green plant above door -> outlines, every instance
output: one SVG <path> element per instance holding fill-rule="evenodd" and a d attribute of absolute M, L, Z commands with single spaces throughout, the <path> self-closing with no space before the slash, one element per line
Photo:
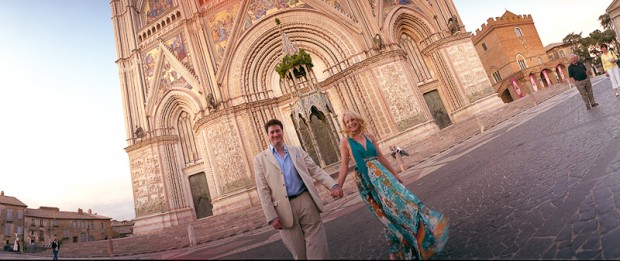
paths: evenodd
<path fill-rule="evenodd" d="M 307 53 L 306 53 L 304 49 L 300 49 L 297 53 L 290 55 L 285 55 L 281 62 L 275 66 L 275 70 L 281 78 L 285 78 L 286 74 L 290 69 L 294 68 L 293 72 L 296 78 L 298 78 L 305 75 L 306 73 L 303 67 L 295 68 L 299 66 L 304 65 L 310 70 L 313 66 L 311 56 Z"/>

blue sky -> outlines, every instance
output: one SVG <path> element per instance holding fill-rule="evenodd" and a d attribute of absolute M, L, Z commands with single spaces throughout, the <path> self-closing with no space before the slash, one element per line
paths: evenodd
<path fill-rule="evenodd" d="M 7 195 L 16 197 L 32 208 L 43 206 L 55 206 L 64 211 L 75 211 L 79 208 L 90 209 L 102 215 L 121 220 L 134 218 L 132 190 L 127 153 L 122 149 L 126 147 L 124 125 L 114 39 L 109 2 L 104 0 L 0 0 L 0 88 L 3 98 L 0 102 L 0 133 L 3 137 L 0 159 L 0 189 Z M 456 5 L 467 30 L 473 32 L 490 17 L 501 16 L 506 8 L 517 14 L 532 14 L 544 45 L 558 41 L 571 32 L 584 32 L 584 36 L 598 27 L 598 18 L 612 1 L 534 0 L 505 1 L 455 0 Z"/>
<path fill-rule="evenodd" d="M 56 206 L 65 211 L 75 211 L 79 208 L 90 209 L 102 215 L 122 220 L 134 218 L 128 159 L 123 149 L 126 145 L 121 99 L 113 31 L 109 1 L 81 0 L 0 0 L 0 72 L 2 96 L 0 120 L 3 124 L 0 133 L 4 136 L 0 161 L 2 182 L 0 188 L 7 195 L 16 197 L 32 208 L 43 206 Z"/>

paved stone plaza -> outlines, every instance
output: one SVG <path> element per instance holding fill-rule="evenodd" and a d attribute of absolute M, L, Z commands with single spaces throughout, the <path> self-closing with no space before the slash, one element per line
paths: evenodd
<path fill-rule="evenodd" d="M 620 115 L 620 99 L 613 96 L 608 78 L 598 77 L 594 82 L 595 97 L 601 105 L 587 111 L 575 88 L 570 89 L 408 170 L 405 174 L 405 183 L 430 207 L 443 212 L 451 219 L 450 239 L 441 259 L 620 259 L 620 250 L 615 246 L 620 237 L 620 212 L 617 207 L 620 203 L 620 183 L 617 177 L 620 166 Z M 388 256 L 380 225 L 359 200 L 357 194 L 350 194 L 344 199 L 331 204 L 325 216 L 332 258 L 343 259 L 380 259 Z M 239 238 L 220 247 L 200 248 L 161 256 L 162 258 L 279 259 L 291 258 L 274 230 Z"/>
<path fill-rule="evenodd" d="M 595 97 L 601 105 L 587 111 L 575 87 L 525 112 L 409 170 L 406 174 L 408 187 L 430 207 L 444 212 L 451 220 L 450 237 L 445 253 L 439 258 L 452 259 L 615 259 L 620 258 L 620 249 L 616 246 L 620 236 L 620 210 L 620 181 L 618 177 L 620 165 L 620 99 L 613 96 L 608 78 L 600 77 L 594 80 Z M 327 213 L 341 217 L 326 224 L 331 252 L 334 258 L 374 259 L 387 257 L 386 245 L 381 234 L 381 226 L 362 204 L 356 204 L 338 214 Z M 280 240 L 245 251 L 218 257 L 231 259 L 264 257 L 284 259 L 290 257 Z M 411 177 L 423 176 L 412 182 Z"/>
<path fill-rule="evenodd" d="M 620 99 L 614 96 L 608 79 L 603 76 L 593 80 L 596 101 L 601 105 L 587 111 L 575 88 L 570 89 L 408 169 L 403 175 L 405 183 L 428 207 L 443 212 L 450 220 L 450 238 L 441 259 L 619 259 L 620 221 Z M 337 259 L 386 259 L 387 252 L 381 225 L 367 209 L 353 190 L 347 196 L 328 205 L 324 216 L 331 255 Z M 214 244 L 207 244 L 155 254 L 121 257 L 136 259 L 288 259 L 292 257 L 285 248 L 275 230 L 263 229 L 253 233 L 226 239 Z M 8 254 L 0 254 L 0 258 L 7 259 Z"/>

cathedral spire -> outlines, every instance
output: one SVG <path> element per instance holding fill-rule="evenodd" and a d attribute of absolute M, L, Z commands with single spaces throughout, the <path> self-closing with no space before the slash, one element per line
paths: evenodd
<path fill-rule="evenodd" d="M 290 39 L 284 31 L 281 24 L 279 19 L 277 17 L 276 19 L 276 23 L 279 27 L 280 32 L 282 36 L 282 50 L 285 56 L 286 55 L 292 55 L 298 52 L 298 49 L 295 47 Z"/>

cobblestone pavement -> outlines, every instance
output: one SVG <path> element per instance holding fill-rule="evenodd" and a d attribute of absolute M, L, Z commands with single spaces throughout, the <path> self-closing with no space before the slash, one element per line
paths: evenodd
<path fill-rule="evenodd" d="M 620 137 L 620 98 L 613 96 L 608 78 L 600 78 L 594 88 L 595 98 L 601 105 L 588 111 L 574 88 L 557 97 L 552 101 L 519 115 L 528 121 L 509 120 L 486 134 L 434 159 L 436 169 L 428 179 L 422 179 L 411 186 L 428 204 L 443 211 L 451 218 L 451 237 L 444 257 L 455 259 L 469 258 L 492 259 L 620 259 L 620 250 L 617 246 L 620 235 L 620 213 L 617 209 L 620 205 Z"/>
<path fill-rule="evenodd" d="M 620 97 L 613 96 L 608 77 L 599 77 L 593 80 L 595 97 L 600 106 L 587 110 L 575 88 L 569 89 L 539 104 L 533 96 L 534 107 L 524 105 L 527 100 L 514 102 L 503 107 L 504 113 L 512 113 L 511 118 L 501 123 L 486 119 L 472 121 L 468 124 L 481 124 L 481 134 L 462 134 L 457 129 L 442 131 L 447 136 L 431 145 L 432 139 L 404 146 L 413 155 L 405 158 L 412 167 L 402 174 L 405 183 L 428 207 L 442 212 L 450 219 L 450 238 L 444 252 L 438 259 L 620 259 L 620 227 Z M 347 191 L 346 197 L 328 205 L 324 218 L 332 259 L 386 259 L 387 251 L 382 226 L 366 208 L 355 191 Z M 161 253 L 122 257 L 127 259 L 292 259 L 275 230 L 264 229 L 252 233 L 225 239 L 215 244 L 203 245 Z M 459 144 L 441 147 L 436 144 L 442 142 Z M 433 153 L 433 157 L 424 159 L 423 153 Z"/>
<path fill-rule="evenodd" d="M 613 96 L 609 79 L 599 77 L 594 82 L 595 97 L 600 105 L 590 110 L 586 109 L 575 88 L 569 90 L 433 157 L 411 168 L 404 173 L 409 188 L 431 208 L 441 211 L 450 219 L 450 239 L 441 259 L 620 259 L 620 249 L 617 245 L 620 239 L 620 152 L 620 99 Z M 344 202 L 341 210 L 328 219 L 326 226 L 332 258 L 341 259 L 381 259 L 387 257 L 386 244 L 383 238 L 381 225 L 358 200 L 352 199 L 357 194 L 351 194 Z M 249 249 L 235 247 L 236 252 L 221 254 L 216 258 L 231 259 L 286 259 L 291 257 L 275 233 L 271 232 L 263 245 Z M 201 255 L 199 250 L 191 256 L 197 257 Z"/>

